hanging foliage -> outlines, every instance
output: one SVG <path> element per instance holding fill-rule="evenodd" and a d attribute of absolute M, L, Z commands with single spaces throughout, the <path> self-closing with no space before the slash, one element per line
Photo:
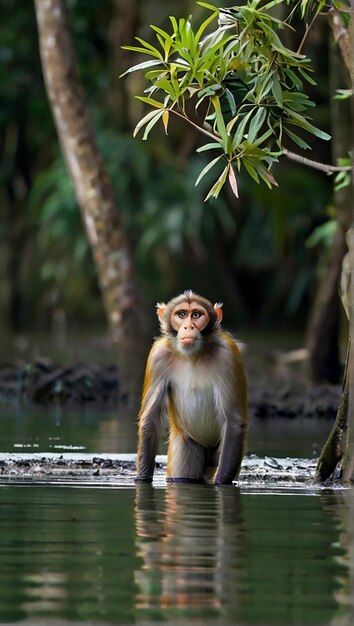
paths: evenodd
<path fill-rule="evenodd" d="M 167 134 L 172 114 L 182 117 L 209 139 L 198 151 L 210 151 L 212 157 L 196 179 L 196 184 L 211 170 L 218 170 L 217 179 L 205 198 L 217 197 L 227 179 L 235 195 L 238 196 L 237 175 L 242 166 L 257 184 L 262 180 L 270 187 L 277 184 L 271 170 L 284 148 L 284 139 L 289 138 L 303 150 L 310 147 L 303 137 L 303 130 L 327 141 L 331 136 L 312 125 L 307 111 L 315 105 L 303 91 L 305 83 L 315 84 L 309 59 L 299 52 L 292 51 L 281 42 L 280 35 L 285 28 L 290 28 L 289 19 L 282 21 L 270 15 L 269 10 L 284 0 L 273 0 L 261 6 L 260 0 L 248 0 L 246 4 L 229 8 L 218 8 L 206 2 L 197 2 L 211 13 L 198 28 L 193 28 L 191 17 L 178 20 L 171 15 L 171 33 L 152 25 L 157 41 L 156 46 L 138 37 L 139 46 L 124 46 L 127 50 L 146 55 L 149 59 L 130 67 L 123 75 L 143 69 L 148 85 L 144 95 L 136 97 L 152 108 L 136 125 L 134 136 L 142 129 L 144 141 L 156 123 L 161 121 Z"/>

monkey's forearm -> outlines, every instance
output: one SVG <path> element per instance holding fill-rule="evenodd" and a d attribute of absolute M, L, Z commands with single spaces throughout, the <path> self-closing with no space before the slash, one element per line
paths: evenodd
<path fill-rule="evenodd" d="M 156 415 L 151 414 L 142 417 L 143 422 L 139 430 L 139 443 L 137 459 L 137 475 L 135 480 L 138 482 L 152 482 L 155 466 L 155 458 L 158 450 L 160 439 L 160 424 L 157 422 L 158 418 Z"/>
<path fill-rule="evenodd" d="M 244 452 L 245 432 L 245 426 L 238 422 L 227 425 L 224 433 L 220 455 L 220 459 L 214 481 L 216 485 L 229 484 L 236 478 L 239 472 Z"/>

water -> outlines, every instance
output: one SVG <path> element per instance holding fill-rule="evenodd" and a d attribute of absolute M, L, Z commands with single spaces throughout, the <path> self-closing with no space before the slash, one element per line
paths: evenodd
<path fill-rule="evenodd" d="M 247 488 L 176 485 L 162 488 L 126 483 L 126 488 L 56 485 L 24 485 L 0 482 L 0 623 L 13 623 L 65 625 L 84 624 L 165 624 L 221 626 L 259 625 L 264 626 L 352 626 L 354 618 L 354 496 L 351 490 L 323 491 L 310 487 L 294 491 L 267 485 L 256 490 Z M 67 410 L 56 407 L 49 409 L 1 410 L 0 450 L 10 452 L 133 452 L 136 448 L 136 424 L 113 411 Z M 260 455 L 313 457 L 325 440 L 331 424 L 322 420 L 252 420 L 248 449 Z"/>
<path fill-rule="evenodd" d="M 80 451 L 94 453 L 129 453 L 136 450 L 137 442 L 137 419 L 126 419 L 125 415 L 113 409 L 82 408 L 70 409 L 63 407 L 15 407 L 1 407 L 0 418 L 1 425 L 0 434 L 0 452 L 61 452 Z M 252 418 L 250 422 L 248 441 L 248 451 L 260 455 L 289 456 L 299 456 L 310 458 L 318 455 L 330 431 L 332 425 L 330 421 L 319 418 L 290 419 L 274 418 L 270 419 Z M 166 452 L 166 445 L 162 441 L 161 453 Z"/>
<path fill-rule="evenodd" d="M 353 623 L 354 539 L 353 494 L 349 491 L 281 493 L 269 492 L 250 493 L 233 487 L 220 488 L 178 485 L 160 489 L 144 485 L 139 488 L 113 489 L 8 486 L 0 488 L 0 622 L 61 623 L 140 624 L 275 625 L 349 625 Z"/>
<path fill-rule="evenodd" d="M 0 452 L 68 452 L 72 451 L 101 452 L 133 452 L 136 448 L 136 433 L 137 429 L 136 420 L 128 420 L 114 410 L 110 409 L 95 409 L 79 407 L 75 409 L 69 409 L 58 406 L 43 407 L 15 408 L 10 406 L 1 408 L 0 420 L 1 424 L 0 435 Z"/>

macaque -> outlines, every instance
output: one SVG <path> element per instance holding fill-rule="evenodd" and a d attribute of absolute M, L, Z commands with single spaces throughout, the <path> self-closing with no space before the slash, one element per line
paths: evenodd
<path fill-rule="evenodd" d="M 245 448 L 247 428 L 247 386 L 239 350 L 232 336 L 220 328 L 222 317 L 222 303 L 213 304 L 189 290 L 171 300 L 168 304 L 157 303 L 157 314 L 160 322 L 161 334 L 154 342 L 147 361 L 139 420 L 139 439 L 137 461 L 137 482 L 152 482 L 161 432 L 167 419 L 169 426 L 169 440 L 166 478 L 169 483 L 197 483 L 212 482 L 217 485 L 230 484 L 238 475 Z"/>

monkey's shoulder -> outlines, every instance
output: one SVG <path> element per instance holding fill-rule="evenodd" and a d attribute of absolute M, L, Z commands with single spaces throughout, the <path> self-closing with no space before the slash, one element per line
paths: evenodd
<path fill-rule="evenodd" d="M 217 344 L 220 348 L 225 350 L 229 352 L 235 359 L 241 360 L 241 355 L 240 350 L 238 344 L 236 340 L 231 333 L 223 330 L 219 330 L 216 335 L 217 340 Z"/>
<path fill-rule="evenodd" d="M 154 358 L 158 358 L 162 357 L 167 356 L 171 353 L 171 349 L 170 342 L 168 336 L 161 335 L 155 339 L 150 351 L 149 357 Z"/>
<path fill-rule="evenodd" d="M 228 372 L 236 380 L 237 386 L 242 385 L 245 389 L 247 385 L 245 371 L 240 350 L 234 337 L 226 331 L 220 330 L 219 333 L 219 359 L 217 359 L 219 362 L 223 371 L 222 375 L 228 376 Z"/>
<path fill-rule="evenodd" d="M 155 369 L 157 368 L 162 370 L 162 372 L 165 371 L 173 359 L 173 352 L 168 337 L 162 336 L 156 338 L 152 346 L 148 357 L 147 366 L 148 369 Z"/>

